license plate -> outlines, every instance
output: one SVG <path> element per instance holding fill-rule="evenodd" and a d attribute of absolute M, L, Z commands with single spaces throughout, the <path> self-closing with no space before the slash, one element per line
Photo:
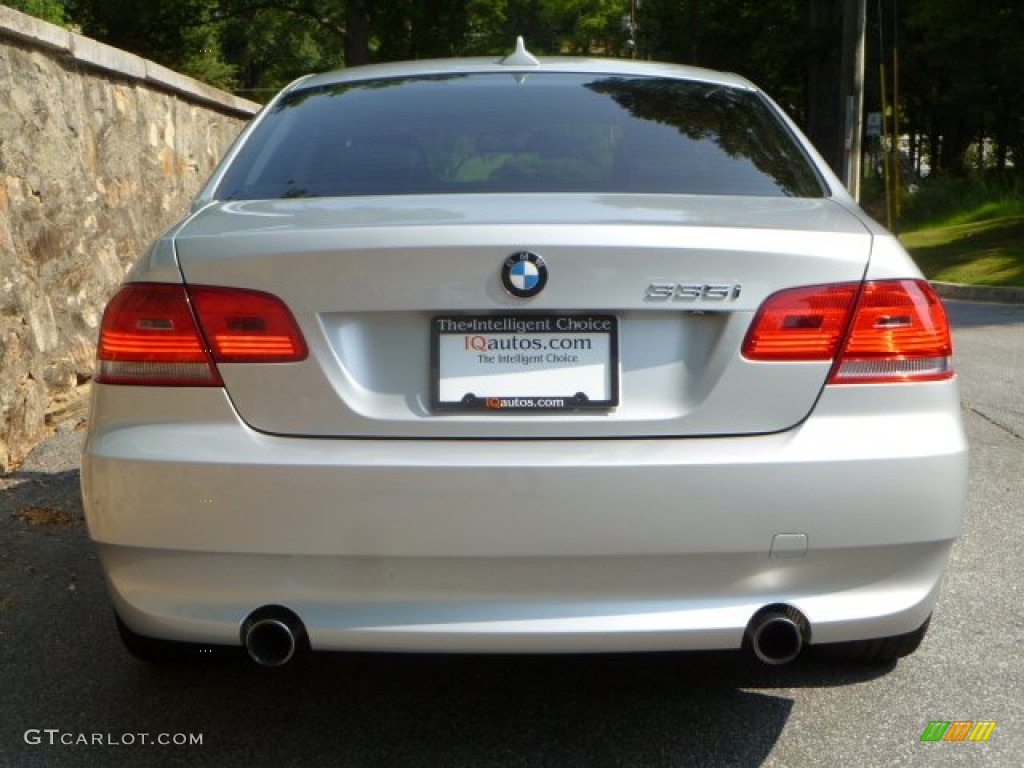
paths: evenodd
<path fill-rule="evenodd" d="M 528 411 L 607 409 L 618 405 L 618 373 L 617 318 L 609 315 L 457 315 L 433 317 L 432 322 L 432 407 L 444 410 Z"/>

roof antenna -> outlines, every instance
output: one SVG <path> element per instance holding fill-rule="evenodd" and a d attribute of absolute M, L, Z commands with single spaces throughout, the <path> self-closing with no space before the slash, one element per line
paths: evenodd
<path fill-rule="evenodd" d="M 516 47 L 514 52 L 501 59 L 499 63 L 506 66 L 517 66 L 521 67 L 526 66 L 539 66 L 539 60 L 527 51 L 522 35 L 516 38 Z"/>

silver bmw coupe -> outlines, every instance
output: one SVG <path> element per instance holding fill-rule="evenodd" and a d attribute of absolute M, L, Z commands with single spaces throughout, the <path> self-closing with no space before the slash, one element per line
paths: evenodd
<path fill-rule="evenodd" d="M 82 480 L 88 528 L 100 554 L 122 638 L 135 655 L 152 661 L 231 646 L 272 667 L 307 651 L 592 652 L 744 648 L 772 665 L 818 651 L 839 659 L 891 660 L 913 652 L 925 634 L 966 500 L 966 447 L 945 310 L 897 240 L 862 212 L 786 115 L 751 83 L 737 76 L 667 64 L 564 58 L 537 60 L 522 47 L 503 59 L 460 59 L 374 65 L 307 77 L 284 89 L 245 129 L 188 212 L 140 258 L 104 314 Z"/>

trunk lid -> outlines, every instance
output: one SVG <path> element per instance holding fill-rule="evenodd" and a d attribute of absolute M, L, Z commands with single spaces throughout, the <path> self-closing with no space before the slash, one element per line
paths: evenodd
<path fill-rule="evenodd" d="M 802 421 L 814 405 L 831 367 L 823 362 L 753 363 L 739 352 L 753 314 L 767 296 L 787 287 L 862 280 L 870 256 L 871 234 L 852 212 L 834 201 L 807 199 L 575 194 L 331 198 L 220 203 L 203 208 L 175 233 L 176 254 L 186 283 L 254 288 L 279 296 L 294 313 L 311 351 L 307 361 L 289 364 L 220 364 L 225 386 L 240 415 L 253 428 L 275 434 L 332 437 L 483 438 L 554 438 L 732 435 L 780 431 Z M 617 359 L 612 372 L 618 405 L 578 410 L 502 412 L 437 408 L 439 352 L 431 353 L 436 319 L 493 318 L 613 318 Z M 505 259 L 521 251 L 541 255 L 549 272 L 544 290 L 532 298 L 516 298 L 503 287 L 500 272 Z M 582 374 L 555 368 L 549 377 L 567 376 L 566 389 L 601 387 Z M 493 334 L 453 331 L 437 344 L 470 346 L 469 337 Z M 446 359 L 441 368 L 449 376 L 452 363 Z"/>

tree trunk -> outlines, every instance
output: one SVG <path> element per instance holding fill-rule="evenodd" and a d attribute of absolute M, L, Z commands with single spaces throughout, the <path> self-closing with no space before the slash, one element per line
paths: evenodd
<path fill-rule="evenodd" d="M 700 16 L 701 12 L 699 0 L 692 0 L 688 3 L 689 11 L 689 23 L 687 32 L 689 43 L 688 47 L 689 51 L 690 63 L 695 66 L 700 66 Z"/>
<path fill-rule="evenodd" d="M 359 66 L 369 62 L 369 49 L 370 33 L 369 14 L 367 0 L 350 0 L 346 4 L 346 28 L 344 42 L 345 66 Z"/>
<path fill-rule="evenodd" d="M 807 109 L 807 135 L 835 173 L 842 176 L 844 163 L 844 125 L 842 119 L 841 89 L 840 54 L 842 35 L 842 0 L 809 0 L 809 17 L 810 39 L 808 66 Z"/>
<path fill-rule="evenodd" d="M 945 172 L 962 175 L 966 170 L 966 152 L 970 145 L 973 132 L 963 119 L 955 115 L 950 115 L 943 121 L 940 157 L 940 168 Z"/>

